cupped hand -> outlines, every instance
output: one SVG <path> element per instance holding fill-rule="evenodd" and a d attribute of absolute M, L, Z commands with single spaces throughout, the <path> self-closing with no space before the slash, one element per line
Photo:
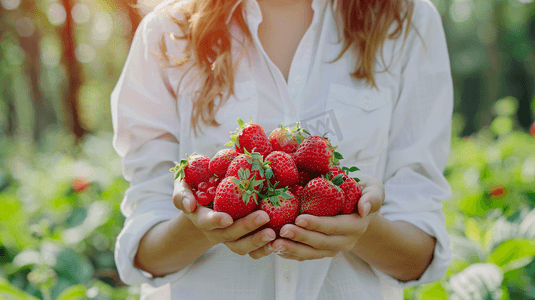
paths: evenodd
<path fill-rule="evenodd" d="M 361 180 L 359 183 L 362 189 L 362 195 L 358 203 L 357 209 L 358 213 L 345 214 L 333 216 L 316 216 L 305 214 L 298 216 L 294 224 L 288 224 L 282 227 L 280 233 L 282 238 L 273 241 L 268 247 L 274 250 L 275 253 L 284 258 L 301 261 L 333 257 L 341 251 L 349 252 L 353 249 L 361 236 L 365 233 L 372 219 L 377 216 L 384 200 L 385 193 L 383 184 L 376 178 L 359 172 L 357 176 Z"/>
<path fill-rule="evenodd" d="M 269 221 L 269 217 L 265 211 L 255 211 L 244 217 L 233 221 L 232 217 L 228 214 L 223 212 L 216 212 L 209 208 L 202 206 L 197 203 L 189 185 L 183 181 L 175 180 L 173 199 L 174 205 L 186 215 L 192 222 L 206 237 L 214 246 L 222 242 L 232 251 L 240 255 L 244 255 L 249 254 L 252 258 L 257 259 L 270 254 L 268 243 L 275 239 L 276 235 L 273 229 L 266 228 L 252 234 L 251 233 L 258 229 Z"/>

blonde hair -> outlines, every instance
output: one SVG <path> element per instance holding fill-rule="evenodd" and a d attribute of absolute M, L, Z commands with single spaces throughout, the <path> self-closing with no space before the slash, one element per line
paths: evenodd
<path fill-rule="evenodd" d="M 184 52 L 188 55 L 183 60 L 175 61 L 175 67 L 180 67 L 188 62 L 192 62 L 190 69 L 196 65 L 198 72 L 194 78 L 203 80 L 201 87 L 194 96 L 191 117 L 191 124 L 195 134 L 200 130 L 199 121 L 206 125 L 213 126 L 219 125 L 215 120 L 215 115 L 224 102 L 234 93 L 234 75 L 235 69 L 252 43 L 252 37 L 247 25 L 241 13 L 244 3 L 239 3 L 232 16 L 228 15 L 238 1 L 220 0 L 200 0 L 186 1 L 180 5 L 174 5 L 182 0 L 178 0 L 170 3 L 165 7 L 168 15 L 180 28 L 184 35 L 176 38 L 187 40 L 187 46 Z M 376 62 L 376 54 L 380 49 L 382 60 L 382 49 L 386 39 L 397 39 L 403 30 L 403 24 L 407 21 L 405 25 L 406 30 L 403 41 L 405 43 L 411 22 L 414 4 L 411 0 L 330 0 L 332 11 L 341 15 L 342 25 L 335 18 L 343 40 L 343 50 L 331 63 L 339 60 L 350 47 L 358 57 L 355 67 L 354 72 L 349 75 L 356 79 L 365 80 L 367 84 L 377 88 L 374 78 L 374 66 Z M 241 29 L 247 40 L 247 46 L 234 66 L 231 54 L 231 36 L 228 29 L 225 25 L 229 17 L 235 20 Z M 173 59 L 166 54 L 165 44 L 161 42 L 162 57 L 168 61 Z M 177 13 L 185 17 L 183 21 L 172 17 Z M 392 33 L 387 33 L 394 22 L 396 26 Z"/>

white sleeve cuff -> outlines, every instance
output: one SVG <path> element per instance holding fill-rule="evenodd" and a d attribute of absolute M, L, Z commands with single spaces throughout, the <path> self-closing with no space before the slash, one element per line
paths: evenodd
<path fill-rule="evenodd" d="M 153 278 L 151 274 L 134 267 L 134 259 L 137 252 L 140 241 L 147 231 L 160 222 L 166 221 L 176 216 L 180 211 L 174 207 L 171 202 L 171 208 L 164 210 L 139 210 L 147 212 L 137 215 L 134 214 L 126 220 L 123 228 L 116 241 L 115 250 L 115 260 L 120 279 L 125 283 L 129 285 L 138 285 L 142 283 L 147 283 L 155 287 L 157 287 L 172 281 L 175 277 L 180 276 L 182 272 L 173 273 L 162 277 Z"/>
<path fill-rule="evenodd" d="M 435 281 L 440 279 L 445 273 L 452 260 L 450 245 L 450 239 L 445 227 L 445 217 L 442 210 L 408 213 L 390 213 L 383 216 L 391 221 L 404 221 L 413 224 L 431 236 L 436 238 L 436 244 L 433 259 L 431 263 L 419 279 L 406 282 L 402 282 L 386 274 L 374 267 L 370 266 L 380 280 L 390 285 L 401 288 L 405 288 Z"/>

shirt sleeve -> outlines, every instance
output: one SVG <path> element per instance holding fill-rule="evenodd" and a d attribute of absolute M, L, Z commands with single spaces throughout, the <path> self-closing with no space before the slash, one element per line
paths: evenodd
<path fill-rule="evenodd" d="M 168 220 L 181 213 L 172 203 L 174 176 L 169 170 L 179 158 L 179 127 L 180 123 L 175 94 L 167 83 L 171 72 L 154 53 L 160 53 L 160 43 L 166 43 L 167 50 L 171 48 L 170 43 L 177 42 L 163 37 L 164 32 L 180 32 L 177 26 L 164 16 L 151 12 L 144 17 L 135 33 L 129 53 L 120 77 L 111 95 L 111 109 L 114 132 L 113 145 L 117 153 L 122 157 L 124 178 L 130 183 L 120 207 L 122 213 L 126 218 L 124 226 L 116 241 L 115 250 L 115 260 L 121 280 L 130 285 L 136 285 L 145 282 L 155 286 L 166 282 L 160 278 L 156 281 L 147 273 L 135 268 L 133 262 L 140 240 L 149 229 L 158 223 Z"/>
<path fill-rule="evenodd" d="M 413 224 L 431 236 L 436 238 L 433 260 L 421 277 L 417 280 L 401 282 L 372 267 L 376 274 L 387 283 L 396 287 L 403 288 L 439 280 L 445 273 L 451 261 L 450 241 L 445 226 L 445 216 L 442 210 L 442 202 L 451 198 L 451 188 L 443 173 L 450 152 L 451 140 L 451 122 L 453 107 L 453 89 L 449 59 L 445 36 L 440 15 L 434 6 L 428 1 L 416 0 L 413 18 L 414 25 L 420 36 L 412 30 L 408 36 L 402 56 L 400 87 L 397 102 L 395 103 L 389 137 L 387 161 L 385 172 L 385 200 L 380 212 L 386 218 L 391 221 L 403 221 Z"/>

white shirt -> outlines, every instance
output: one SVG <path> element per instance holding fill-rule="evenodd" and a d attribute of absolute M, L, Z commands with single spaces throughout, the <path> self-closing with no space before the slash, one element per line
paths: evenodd
<path fill-rule="evenodd" d="M 386 40 L 384 47 L 384 58 L 390 72 L 377 72 L 375 78 L 379 91 L 349 77 L 355 66 L 352 52 L 348 50 L 340 60 L 331 64 L 323 63 L 332 60 L 340 53 L 342 44 L 337 44 L 336 26 L 328 0 L 313 0 L 314 18 L 298 47 L 291 65 L 288 83 L 263 50 L 257 32 L 262 16 L 257 0 L 244 0 L 245 7 L 243 12 L 254 39 L 254 45 L 243 59 L 235 75 L 235 93 L 215 116 L 221 127 L 203 127 L 203 134 L 195 137 L 190 125 L 191 95 L 198 84 L 185 84 L 193 73 L 188 72 L 180 88 L 177 83 L 186 68 L 161 68 L 159 61 L 150 51 L 159 52 L 162 32 L 173 32 L 180 36 L 180 29 L 164 15 L 149 13 L 139 25 L 121 76 L 111 96 L 114 132 L 114 147 L 123 160 L 123 175 L 130 183 L 120 208 L 127 219 L 116 243 L 115 258 L 121 280 L 130 285 L 142 284 L 142 299 L 403 299 L 402 288 L 439 280 L 452 260 L 441 202 L 450 199 L 451 191 L 443 172 L 450 150 L 451 118 L 453 107 L 453 91 L 449 60 L 444 32 L 439 13 L 428 0 L 415 0 L 415 8 L 412 20 L 421 37 L 411 30 L 402 49 L 402 35 L 398 41 Z M 180 212 L 172 203 L 173 174 L 168 171 L 179 159 L 194 152 L 212 157 L 229 139 L 229 133 L 237 127 L 236 115 L 247 121 L 249 117 L 269 131 L 282 124 L 291 125 L 298 121 L 314 135 L 330 132 L 327 136 L 343 155 L 342 165 L 355 166 L 384 182 L 386 197 L 380 213 L 390 221 L 407 221 L 437 239 L 433 261 L 419 280 L 402 283 L 378 270 L 350 253 L 339 253 L 336 257 L 302 262 L 283 259 L 274 254 L 257 260 L 231 252 L 224 244 L 216 245 L 183 270 L 160 278 L 153 278 L 132 265 L 141 237 L 155 224 L 170 219 Z M 184 56 L 185 41 L 165 38 L 167 51 L 177 59 Z M 232 52 L 235 61 L 243 49 L 236 41 L 246 41 L 233 20 L 229 25 L 234 38 Z M 380 71 L 384 68 L 380 58 L 375 69 Z"/>

